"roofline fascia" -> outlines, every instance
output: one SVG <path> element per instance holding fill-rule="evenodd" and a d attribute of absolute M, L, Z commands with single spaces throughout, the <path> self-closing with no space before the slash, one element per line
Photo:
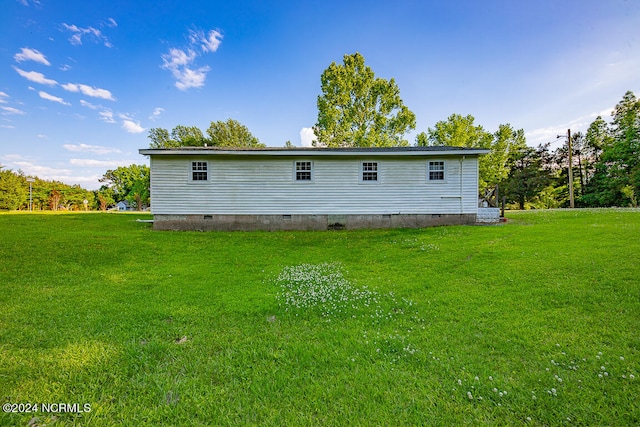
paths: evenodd
<path fill-rule="evenodd" d="M 139 149 L 140 155 L 152 156 L 156 155 L 167 156 L 199 156 L 203 155 L 210 156 L 272 156 L 277 157 L 296 156 L 300 157 L 305 156 L 343 156 L 345 157 L 368 156 L 437 156 L 484 155 L 490 153 L 489 149 L 462 148 L 458 150 L 420 150 L 400 151 L 387 150 L 383 151 L 369 150 L 360 150 L 354 151 L 346 149 L 326 150 L 319 149 L 301 150 L 221 150 L 199 149 L 184 150 L 174 149 Z"/>

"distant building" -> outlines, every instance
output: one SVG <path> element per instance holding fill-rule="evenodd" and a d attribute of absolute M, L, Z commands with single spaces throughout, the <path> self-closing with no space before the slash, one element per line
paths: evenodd
<path fill-rule="evenodd" d="M 126 201 L 121 201 L 116 204 L 116 210 L 119 211 L 128 211 L 132 210 L 128 201 L 124 200 Z"/>
<path fill-rule="evenodd" d="M 140 153 L 150 157 L 151 183 L 151 209 L 154 216 L 154 230 L 306 230 L 370 228 L 418 227 L 435 225 L 475 223 L 478 211 L 478 157 L 490 151 L 484 149 L 449 147 L 334 148 L 291 148 L 223 149 L 215 147 L 182 147 L 166 149 L 140 149 Z"/>

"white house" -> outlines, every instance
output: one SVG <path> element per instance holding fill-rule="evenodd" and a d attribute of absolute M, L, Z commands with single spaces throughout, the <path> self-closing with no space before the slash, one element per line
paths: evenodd
<path fill-rule="evenodd" d="M 449 147 L 337 148 L 285 148 L 235 149 L 207 147 L 183 147 L 166 149 L 140 149 L 140 153 L 150 157 L 151 183 L 151 209 L 154 216 L 154 230 L 308 230 L 315 229 L 419 227 L 434 225 L 475 223 L 478 210 L 478 156 L 490 152 L 484 149 Z"/>

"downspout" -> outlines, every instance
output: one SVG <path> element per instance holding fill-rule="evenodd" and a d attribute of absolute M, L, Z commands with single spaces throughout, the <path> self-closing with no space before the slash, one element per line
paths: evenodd
<path fill-rule="evenodd" d="M 460 159 L 460 212 L 461 216 L 464 212 L 463 205 L 463 160 L 467 157 L 463 155 Z"/>

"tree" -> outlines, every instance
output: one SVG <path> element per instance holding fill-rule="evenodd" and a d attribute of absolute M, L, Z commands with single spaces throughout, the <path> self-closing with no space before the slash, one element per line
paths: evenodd
<path fill-rule="evenodd" d="M 49 209 L 53 211 L 57 211 L 60 207 L 62 198 L 62 194 L 61 193 L 58 189 L 54 188 L 53 188 L 50 193 L 49 198 Z"/>
<path fill-rule="evenodd" d="M 28 199 L 28 189 L 26 192 L 24 187 L 25 177 L 15 173 L 0 166 L 0 210 L 18 210 Z"/>
<path fill-rule="evenodd" d="M 138 210 L 142 210 L 146 205 L 149 198 L 149 189 L 150 171 L 148 166 L 144 165 L 136 165 L 135 164 L 125 167 L 119 167 L 114 170 L 108 170 L 99 181 L 105 183 L 105 187 L 110 188 L 113 192 L 113 200 L 116 202 L 126 200 L 133 204 Z M 103 192 L 103 198 L 108 201 L 107 195 Z"/>
<path fill-rule="evenodd" d="M 186 126 L 178 125 L 172 130 L 171 134 L 172 140 L 176 141 L 179 146 L 204 146 L 205 143 L 208 142 L 200 129 L 194 126 Z"/>
<path fill-rule="evenodd" d="M 501 124 L 495 133 L 489 147 L 491 151 L 486 155 L 480 157 L 480 165 L 482 169 L 481 178 L 481 184 L 483 180 L 489 186 L 496 185 L 507 177 L 510 169 L 509 161 L 510 157 L 513 153 L 517 153 L 526 148 L 526 140 L 523 129 L 515 130 L 508 124 Z"/>
<path fill-rule="evenodd" d="M 259 142 L 258 138 L 252 135 L 248 128 L 237 121 L 229 118 L 226 122 L 221 121 L 211 122 L 210 126 L 207 130 L 207 134 L 209 135 L 209 142 L 212 146 L 221 147 L 264 147 L 265 145 Z"/>
<path fill-rule="evenodd" d="M 165 148 L 171 148 L 179 146 L 177 141 L 171 139 L 169 132 L 163 128 L 151 128 L 147 136 L 151 141 L 150 148 L 156 149 Z"/>
<path fill-rule="evenodd" d="M 611 144 L 612 137 L 607 124 L 602 118 L 601 116 L 598 116 L 590 125 L 587 131 L 585 145 L 591 154 L 594 162 L 600 161 L 600 155 L 605 147 Z"/>
<path fill-rule="evenodd" d="M 359 53 L 344 55 L 343 64 L 339 65 L 334 62 L 321 74 L 321 95 L 317 98 L 318 116 L 314 131 L 317 138 L 317 145 L 331 147 L 375 147 L 404 146 L 409 144 L 403 138 L 404 134 L 415 127 L 416 117 L 403 103 L 400 97 L 399 89 L 393 78 L 389 81 L 376 77 L 370 67 L 366 66 L 364 57 Z"/>
<path fill-rule="evenodd" d="M 140 179 L 136 179 L 133 183 L 130 190 L 128 196 L 127 194 L 126 199 L 130 204 L 130 205 L 136 208 L 139 212 L 149 205 L 150 201 L 150 174 L 146 172 Z"/>
<path fill-rule="evenodd" d="M 112 205 L 116 204 L 115 200 L 114 195 L 113 189 L 106 186 L 102 186 L 96 193 L 96 197 L 98 201 L 98 208 L 103 211 L 105 211 Z"/>
<path fill-rule="evenodd" d="M 587 134 L 587 143 L 599 153 L 593 176 L 586 185 L 582 201 L 589 206 L 619 206 L 636 205 L 640 192 L 640 102 L 631 91 L 627 91 L 614 110 L 612 123 L 609 127 L 599 116 L 591 125 Z"/>
<path fill-rule="evenodd" d="M 167 129 L 161 128 L 151 128 L 147 136 L 151 140 L 150 147 L 155 149 L 162 148 L 172 148 L 186 146 L 203 146 L 207 141 L 200 129 L 194 126 L 188 126 L 178 125 L 172 129 L 171 134 Z"/>
<path fill-rule="evenodd" d="M 540 146 L 536 149 L 528 146 L 523 146 L 511 153 L 509 160 L 509 173 L 507 177 L 500 185 L 508 201 L 513 203 L 517 203 L 520 209 L 524 209 L 526 203 L 538 196 L 550 182 L 550 178 L 549 174 L 543 167 L 543 155 L 546 150 L 544 146 Z"/>
<path fill-rule="evenodd" d="M 416 145 L 419 146 L 428 146 L 430 145 L 428 137 L 428 133 L 422 132 L 416 136 L 415 141 Z"/>
<path fill-rule="evenodd" d="M 636 98 L 633 92 L 628 91 L 614 109 L 611 132 L 615 143 L 606 146 L 603 155 L 604 160 L 610 162 L 612 170 L 618 180 L 622 192 L 626 199 L 625 203 L 637 204 L 636 200 L 640 194 L 640 99 Z"/>
<path fill-rule="evenodd" d="M 178 125 L 172 129 L 170 134 L 168 130 L 161 128 L 153 128 L 149 130 L 148 137 L 151 141 L 150 148 L 172 148 L 190 146 L 203 146 L 208 145 L 222 147 L 264 147 L 255 136 L 253 136 L 247 127 L 232 119 L 229 119 L 225 122 L 221 121 L 211 122 L 210 127 L 206 130 L 210 138 L 205 137 L 203 133 L 198 127 Z"/>
<path fill-rule="evenodd" d="M 429 146 L 449 146 L 462 147 L 489 148 L 493 136 L 480 125 L 474 125 L 475 118 L 471 115 L 463 116 L 459 114 L 453 114 L 445 121 L 440 121 L 435 124 L 434 128 L 428 128 L 427 138 Z"/>
<path fill-rule="evenodd" d="M 66 185 L 61 189 L 62 197 L 62 203 L 66 210 L 84 210 L 84 200 L 87 200 L 87 206 L 93 202 L 93 193 L 89 191 L 84 189 L 77 184 L 70 186 Z"/>
<path fill-rule="evenodd" d="M 526 142 L 523 129 L 515 130 L 508 124 L 500 125 L 497 131 L 493 134 L 487 131 L 480 125 L 475 125 L 475 118 L 471 115 L 464 116 L 457 114 L 453 114 L 445 121 L 438 121 L 433 128 L 429 128 L 427 134 L 423 132 L 416 137 L 417 145 L 466 147 L 475 148 L 485 148 L 491 150 L 489 154 L 480 157 L 479 162 L 479 188 L 493 187 L 508 176 L 509 168 L 508 160 L 511 153 L 519 150 L 526 146 Z"/>

